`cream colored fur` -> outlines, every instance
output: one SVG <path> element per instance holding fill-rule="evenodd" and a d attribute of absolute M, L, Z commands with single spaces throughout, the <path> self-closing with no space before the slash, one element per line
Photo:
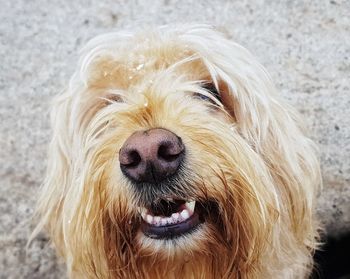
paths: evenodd
<path fill-rule="evenodd" d="M 166 27 L 139 33 L 111 33 L 92 39 L 84 49 L 78 67 L 65 91 L 54 102 L 52 114 L 53 139 L 50 145 L 48 169 L 38 206 L 39 223 L 33 235 L 45 228 L 49 234 L 58 252 L 65 259 L 70 278 L 235 278 L 239 279 L 264 278 L 307 278 L 313 265 L 312 254 L 317 244 L 317 224 L 314 217 L 315 197 L 320 181 L 320 172 L 313 142 L 306 136 L 300 120 L 295 110 L 281 101 L 267 72 L 246 49 L 205 25 Z M 175 240 L 157 240 L 146 237 L 139 229 L 140 219 L 137 209 L 139 198 L 119 168 L 118 152 L 125 141 L 133 132 L 157 127 L 168 129 L 181 137 L 187 149 L 186 170 L 182 181 L 183 195 L 201 201 L 213 200 L 218 206 L 219 214 L 210 218 L 195 232 Z M 204 82 L 212 82 L 220 92 L 221 102 L 215 99 L 202 86 Z M 207 96 L 213 101 L 198 98 L 199 94 Z"/>

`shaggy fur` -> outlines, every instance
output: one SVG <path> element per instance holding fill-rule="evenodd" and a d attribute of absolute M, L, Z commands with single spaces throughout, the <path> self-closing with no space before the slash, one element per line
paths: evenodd
<path fill-rule="evenodd" d="M 111 33 L 92 39 L 84 49 L 78 68 L 65 91 L 55 99 L 52 115 L 53 138 L 50 145 L 48 169 L 38 207 L 40 222 L 33 235 L 43 228 L 47 230 L 58 252 L 65 259 L 70 278 L 259 278 L 307 278 L 313 265 L 312 255 L 317 243 L 317 224 L 314 217 L 315 197 L 320 181 L 319 165 L 313 142 L 307 137 L 296 112 L 280 100 L 267 72 L 248 51 L 208 26 L 196 25 L 192 26 L 164 27 L 144 33 Z M 186 149 L 186 160 L 179 176 L 171 182 L 173 187 L 157 192 L 136 191 L 132 184 L 122 173 L 119 166 L 118 152 L 128 137 L 135 132 L 159 127 L 169 130 L 181 137 Z M 136 207 L 144 204 L 144 194 L 154 198 L 167 195 L 197 202 L 207 206 L 208 216 L 204 223 L 194 232 L 175 239 L 159 240 L 147 237 L 140 230 L 141 219 Z M 215 98 L 207 88 L 206 84 L 212 84 L 220 94 L 220 99 Z"/>

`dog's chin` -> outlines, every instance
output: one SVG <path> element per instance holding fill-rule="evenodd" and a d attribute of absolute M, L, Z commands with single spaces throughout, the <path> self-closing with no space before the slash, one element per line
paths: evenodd
<path fill-rule="evenodd" d="M 210 235 L 210 226 L 205 222 L 200 223 L 190 230 L 185 233 L 178 234 L 172 237 L 167 237 L 157 238 L 151 237 L 140 229 L 138 233 L 136 239 L 140 249 L 139 251 L 143 254 L 148 255 L 155 255 L 168 257 L 169 256 L 177 256 L 181 257 L 190 252 L 191 253 L 198 251 L 201 251 L 206 244 L 206 240 Z"/>

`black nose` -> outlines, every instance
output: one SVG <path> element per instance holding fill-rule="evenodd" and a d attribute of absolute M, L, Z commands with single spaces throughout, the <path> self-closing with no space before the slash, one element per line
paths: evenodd
<path fill-rule="evenodd" d="M 158 183 L 177 172 L 183 159 L 185 149 L 181 139 L 176 134 L 164 129 L 157 128 L 144 131 L 135 132 L 126 140 L 119 153 L 120 168 L 125 176 L 136 182 L 141 182 Z"/>

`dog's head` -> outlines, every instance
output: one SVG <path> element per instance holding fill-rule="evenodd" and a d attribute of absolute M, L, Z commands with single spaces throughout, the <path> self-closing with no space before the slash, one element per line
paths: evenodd
<path fill-rule="evenodd" d="M 275 90 L 266 71 L 245 49 L 209 27 L 199 25 L 173 28 L 165 27 L 143 34 L 113 33 L 98 37 L 90 42 L 85 49 L 77 71 L 72 78 L 67 89 L 55 102 L 52 116 L 54 135 L 50 148 L 48 172 L 39 206 L 42 221 L 39 227 L 46 225 L 59 251 L 66 259 L 70 272 L 98 278 L 113 276 L 127 278 L 162 277 L 167 273 L 219 278 L 239 274 L 236 278 L 267 272 L 266 262 L 275 261 L 276 271 L 295 256 L 307 258 L 305 251 L 314 245 L 314 226 L 311 220 L 315 186 L 318 182 L 318 165 L 310 140 L 303 135 L 295 113 L 275 96 Z"/>

